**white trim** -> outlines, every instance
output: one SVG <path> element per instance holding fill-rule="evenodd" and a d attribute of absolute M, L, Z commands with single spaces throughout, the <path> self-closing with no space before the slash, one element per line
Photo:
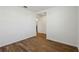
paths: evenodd
<path fill-rule="evenodd" d="M 14 43 L 19 42 L 26 39 L 37 36 L 35 35 L 31 35 L 33 36 L 26 37 L 19 39 L 15 40 L 17 41 L 13 41 L 3 44 L 4 45 L 0 45 L 0 47 L 6 46 Z"/>
<path fill-rule="evenodd" d="M 57 42 L 65 44 L 72 46 L 77 47 L 76 45 L 69 43 L 62 41 L 56 40 L 50 37 L 47 37 L 48 40 L 56 41 Z"/>

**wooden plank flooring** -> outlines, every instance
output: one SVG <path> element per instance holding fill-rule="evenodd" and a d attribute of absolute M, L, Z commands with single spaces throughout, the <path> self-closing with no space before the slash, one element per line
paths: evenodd
<path fill-rule="evenodd" d="M 28 39 L 22 40 L 24 41 L 17 42 L 13 44 L 8 45 L 0 48 L 0 52 L 76 52 L 79 50 L 75 47 L 74 47 L 63 44 L 56 42 L 48 40 L 45 39 L 45 35 L 44 37 L 39 35 L 37 37 L 33 37 Z"/>

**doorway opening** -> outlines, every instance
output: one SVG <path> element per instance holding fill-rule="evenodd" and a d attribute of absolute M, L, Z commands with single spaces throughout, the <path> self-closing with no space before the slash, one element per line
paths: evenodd
<path fill-rule="evenodd" d="M 44 13 L 38 13 L 36 19 L 36 32 L 37 36 L 42 37 L 46 39 L 46 25 L 47 21 L 46 23 L 47 19 L 47 15 L 46 12 L 42 12 Z"/>

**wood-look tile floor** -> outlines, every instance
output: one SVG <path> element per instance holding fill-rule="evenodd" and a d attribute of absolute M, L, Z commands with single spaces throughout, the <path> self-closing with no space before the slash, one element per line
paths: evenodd
<path fill-rule="evenodd" d="M 1 52 L 75 52 L 79 50 L 75 47 L 70 46 L 59 43 L 45 39 L 45 37 L 39 36 L 37 37 L 33 37 L 28 39 L 22 40 L 24 41 L 17 42 L 13 44 L 2 47 L 0 49 Z"/>

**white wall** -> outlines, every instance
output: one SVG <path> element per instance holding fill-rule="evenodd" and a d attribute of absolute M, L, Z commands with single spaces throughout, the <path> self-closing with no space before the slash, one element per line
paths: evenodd
<path fill-rule="evenodd" d="M 77 32 L 78 36 L 77 39 L 78 37 L 77 43 L 78 49 L 79 47 L 79 7 L 77 7 L 78 9 L 78 14 L 77 12 L 78 18 L 78 34 Z"/>
<path fill-rule="evenodd" d="M 47 10 L 47 19 L 48 17 L 47 22 L 47 39 L 49 39 L 60 42 L 75 46 L 78 44 L 76 44 L 77 42 L 77 7 L 71 7 L 67 6 L 69 7 L 57 7 L 51 8 Z"/>
<path fill-rule="evenodd" d="M 41 16 L 40 18 L 39 16 L 38 27 L 38 32 L 41 33 L 45 33 L 46 35 L 46 22 L 47 24 L 46 20 L 46 16 Z"/>
<path fill-rule="evenodd" d="M 5 46 L 3 45 L 9 44 L 14 42 L 19 41 L 23 39 L 31 37 L 36 35 L 35 32 L 36 34 L 36 30 L 35 26 L 36 28 L 35 19 L 35 15 L 30 11 L 29 11 L 26 9 L 22 7 L 0 7 L 0 46 Z"/>
<path fill-rule="evenodd" d="M 29 38 L 29 37 L 37 35 L 34 33 L 36 32 L 35 19 L 36 19 L 34 14 L 33 13 L 33 12 L 27 10 L 27 9 L 20 7 L 0 7 L 0 46 L 3 46 L 7 44 L 15 42 L 21 40 L 25 38 Z M 79 28 L 78 24 L 79 25 L 77 22 L 77 15 L 78 17 L 77 12 L 77 8 L 75 7 L 53 7 L 55 8 L 51 8 L 49 9 L 44 11 L 44 12 L 47 11 L 47 30 L 46 28 L 47 32 L 47 38 L 53 40 L 64 43 L 76 46 L 76 44 L 79 48 L 79 44 L 78 45 L 77 42 L 78 41 L 78 43 L 79 43 L 79 38 L 78 39 L 78 40 L 77 39 L 77 36 L 79 37 L 79 32 L 79 31 L 77 32 L 77 28 L 79 30 Z M 76 27 L 78 26 L 78 28 Z M 77 34 L 78 33 L 78 35 Z"/>

